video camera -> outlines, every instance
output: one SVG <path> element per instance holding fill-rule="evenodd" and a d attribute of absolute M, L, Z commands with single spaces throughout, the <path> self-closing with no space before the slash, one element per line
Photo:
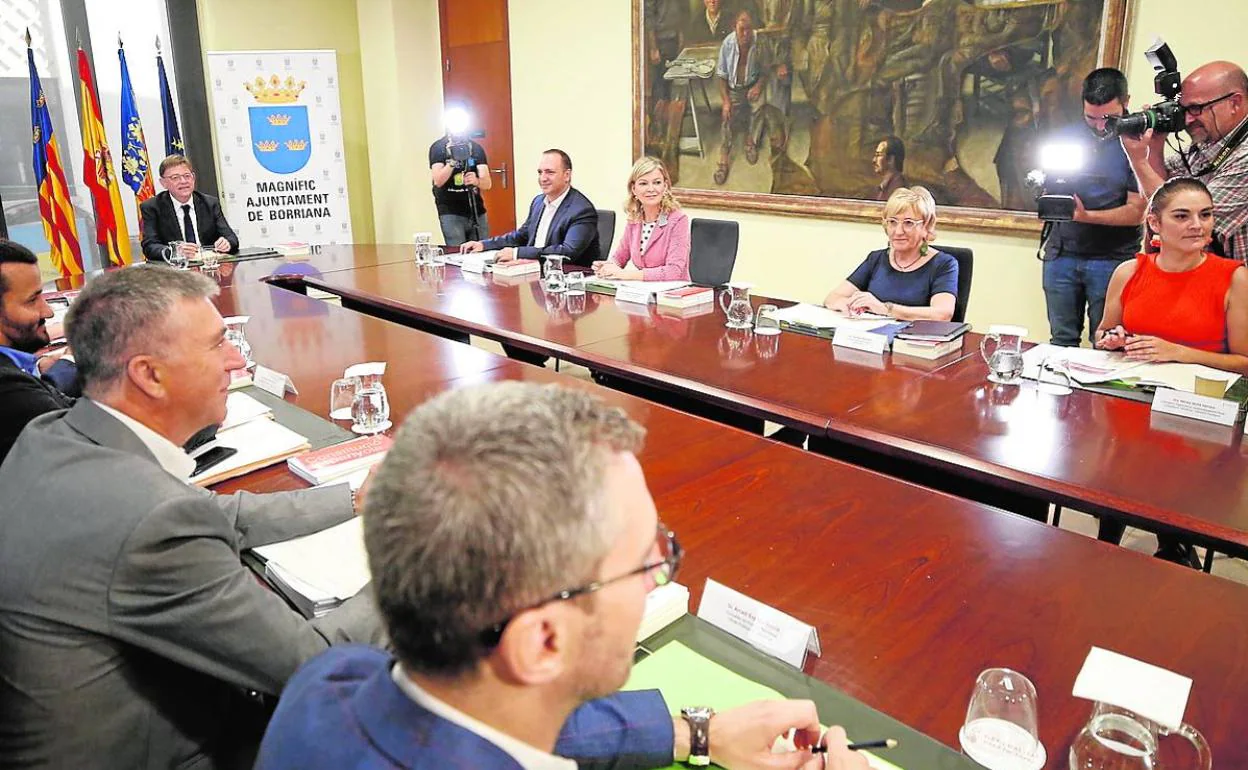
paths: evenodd
<path fill-rule="evenodd" d="M 472 142 L 466 135 L 462 136 L 458 135 L 448 135 L 447 150 L 457 169 L 466 165 L 472 156 Z"/>
<path fill-rule="evenodd" d="M 1156 93 L 1163 97 L 1163 101 L 1144 110 L 1120 116 L 1112 116 L 1107 119 L 1105 128 L 1107 137 L 1127 136 L 1134 137 L 1142 135 L 1146 130 L 1151 129 L 1158 133 L 1173 133 L 1186 129 L 1185 108 L 1177 102 L 1180 91 L 1181 78 L 1176 59 L 1166 43 L 1159 38 L 1144 53 L 1156 73 L 1154 81 Z"/>
<path fill-rule="evenodd" d="M 1029 171 L 1024 180 L 1025 185 L 1036 197 L 1038 217 L 1046 222 L 1072 221 L 1076 206 L 1074 196 L 1078 191 L 1077 184 L 1082 175 L 1085 162 L 1083 146 L 1077 144 L 1051 143 L 1040 147 L 1040 168 Z"/>

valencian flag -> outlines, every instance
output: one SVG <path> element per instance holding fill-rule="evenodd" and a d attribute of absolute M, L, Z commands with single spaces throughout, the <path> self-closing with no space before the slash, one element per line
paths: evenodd
<path fill-rule="evenodd" d="M 185 155 L 185 149 L 181 136 L 177 117 L 163 60 L 161 55 L 159 38 L 157 38 L 157 65 L 163 117 L 166 155 Z"/>
<path fill-rule="evenodd" d="M 121 167 L 122 179 L 134 192 L 137 205 L 154 196 L 154 186 L 149 166 L 149 158 L 147 149 L 122 43 L 119 36 L 119 54 L 121 78 L 121 132 L 122 140 Z M 141 229 L 142 215 L 140 208 L 138 218 Z"/>
<path fill-rule="evenodd" d="M 96 239 L 109 265 L 124 265 L 132 262 L 128 232 L 118 186 L 102 120 L 98 97 L 86 53 L 78 48 L 78 67 L 81 85 L 81 113 L 84 155 L 83 180 L 92 195 L 96 216 Z"/>
<path fill-rule="evenodd" d="M 62 276 L 79 275 L 83 273 L 82 259 L 77 235 L 73 208 L 69 198 L 67 183 L 53 131 L 53 126 L 44 96 L 27 32 L 28 57 L 31 92 L 31 107 L 33 154 L 33 167 L 38 190 L 39 208 L 46 239 L 49 243 L 52 263 Z"/>

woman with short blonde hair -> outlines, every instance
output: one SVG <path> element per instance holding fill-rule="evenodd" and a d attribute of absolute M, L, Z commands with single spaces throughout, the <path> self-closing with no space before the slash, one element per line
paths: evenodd
<path fill-rule="evenodd" d="M 924 187 L 915 187 L 895 190 L 885 204 L 882 222 L 890 247 L 872 252 L 847 279 L 829 293 L 823 304 L 829 308 L 853 314 L 871 313 L 903 320 L 950 320 L 954 313 L 958 284 L 958 266 L 956 258 L 929 247 L 935 236 L 936 206 L 933 196 Z"/>
<path fill-rule="evenodd" d="M 655 280 L 662 281 L 689 280 L 690 223 L 671 193 L 671 178 L 664 164 L 657 158 L 645 156 L 634 164 L 627 183 L 628 195 L 624 206 L 628 221 L 618 245 L 609 260 L 594 262 L 593 269 L 599 277 L 622 280 Z"/>

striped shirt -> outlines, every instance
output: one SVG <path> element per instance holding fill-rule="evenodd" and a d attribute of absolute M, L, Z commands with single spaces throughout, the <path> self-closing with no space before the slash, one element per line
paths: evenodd
<path fill-rule="evenodd" d="M 1248 263 L 1248 141 L 1242 141 L 1215 171 L 1196 176 L 1209 187 L 1214 205 L 1214 237 L 1221 245 L 1225 256 Z M 1189 175 L 1206 170 L 1227 144 L 1227 139 L 1236 132 L 1232 130 L 1219 141 L 1205 145 L 1193 144 L 1188 153 L 1187 164 L 1177 154 L 1166 159 L 1167 176 Z"/>

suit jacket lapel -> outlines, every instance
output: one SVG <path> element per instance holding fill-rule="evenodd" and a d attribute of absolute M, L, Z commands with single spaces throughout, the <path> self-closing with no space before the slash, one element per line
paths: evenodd
<path fill-rule="evenodd" d="M 533 224 L 529 231 L 526 246 L 534 247 L 537 233 L 544 207 L 545 198 L 544 194 L 539 194 L 531 206 L 530 217 L 529 217 Z"/>
<path fill-rule="evenodd" d="M 660 228 L 664 228 L 668 223 L 668 213 L 661 212 L 655 226 L 650 238 L 646 243 L 644 248 L 639 251 L 643 255 L 648 251 L 650 247 L 661 234 Z M 640 230 L 639 237 L 640 239 Z"/>
<path fill-rule="evenodd" d="M 138 436 L 126 426 L 87 398 L 80 398 L 65 415 L 66 424 L 96 444 L 148 458 L 155 462 L 159 462 Z"/>

